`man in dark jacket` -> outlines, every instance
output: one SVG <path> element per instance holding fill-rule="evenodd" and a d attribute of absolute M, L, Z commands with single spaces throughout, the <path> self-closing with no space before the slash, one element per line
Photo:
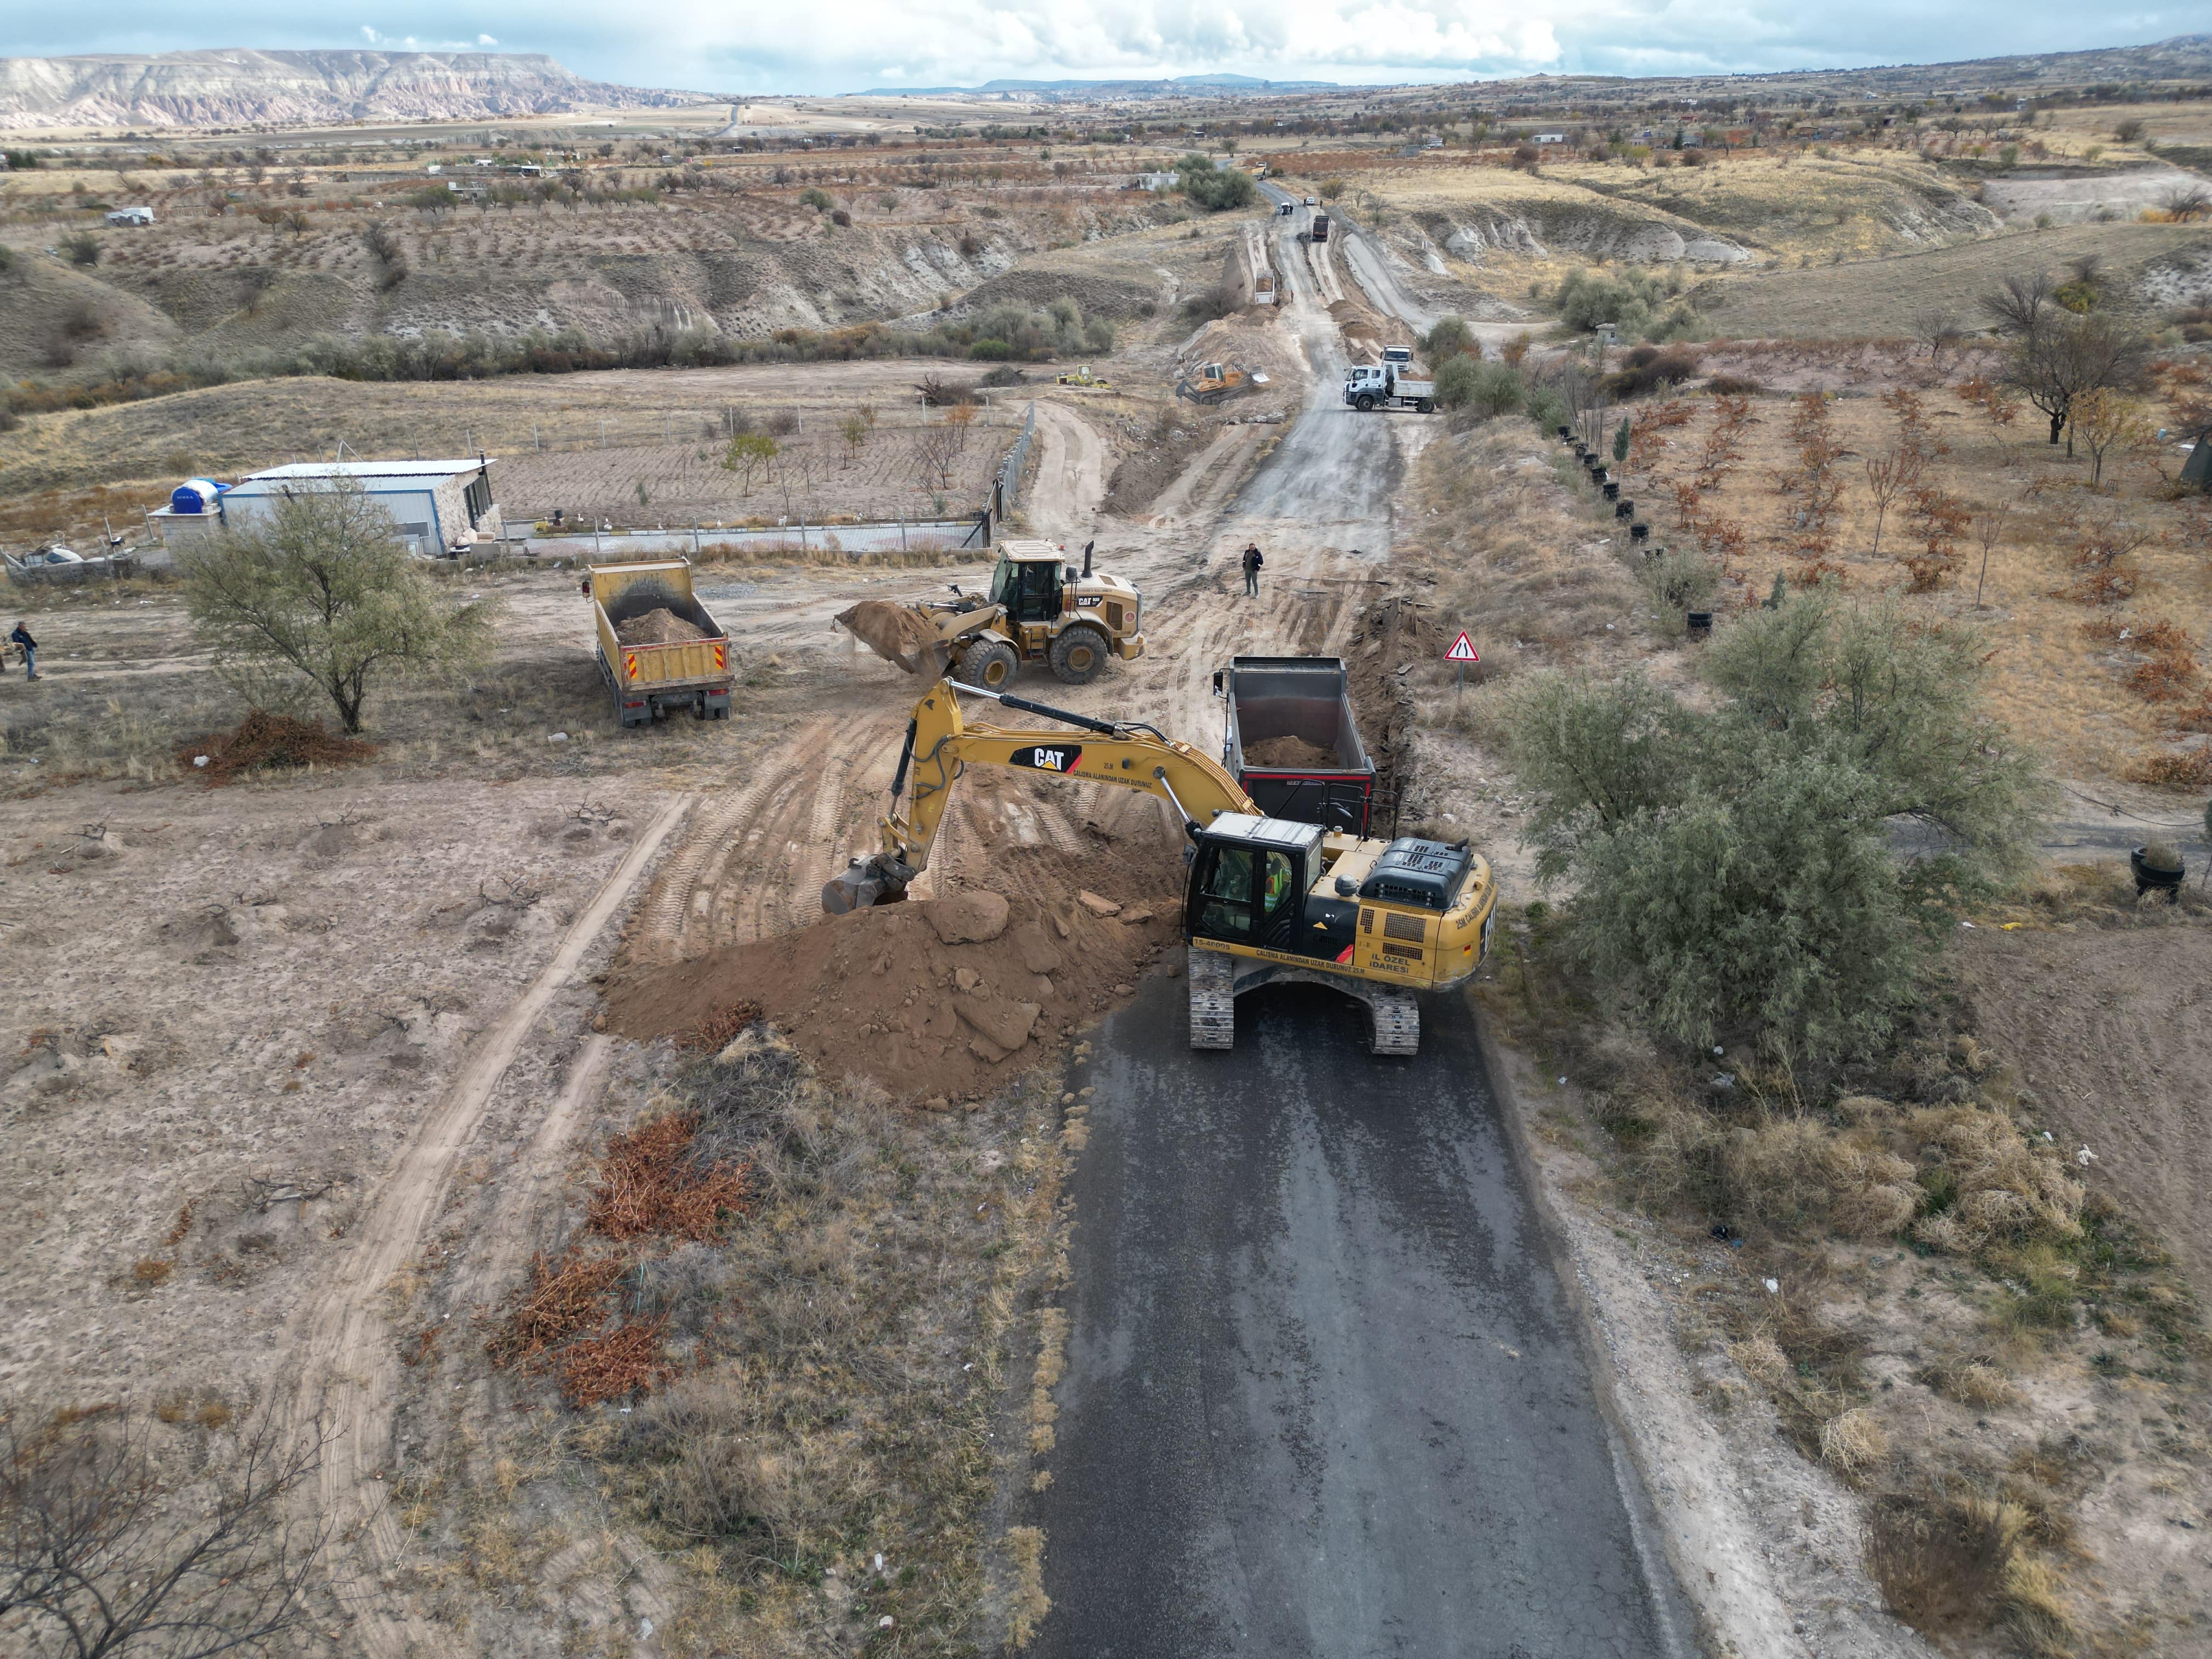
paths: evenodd
<path fill-rule="evenodd" d="M 39 678 L 35 666 L 36 641 L 29 633 L 24 623 L 19 618 L 8 639 L 21 652 L 26 666 L 27 678 L 32 680 Z"/>
<path fill-rule="evenodd" d="M 1263 557 L 1255 543 L 1248 544 L 1242 556 L 1242 566 L 1244 576 L 1245 593 L 1249 596 L 1257 596 L 1259 590 L 1259 574 L 1264 563 Z"/>

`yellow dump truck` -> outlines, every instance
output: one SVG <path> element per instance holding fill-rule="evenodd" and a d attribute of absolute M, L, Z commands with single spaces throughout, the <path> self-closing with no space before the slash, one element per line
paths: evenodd
<path fill-rule="evenodd" d="M 580 587 L 592 605 L 599 667 L 614 693 L 623 727 L 643 726 L 677 711 L 688 711 L 696 718 L 727 719 L 730 708 L 731 655 L 728 635 L 695 595 L 690 561 L 679 559 L 592 565 Z"/>

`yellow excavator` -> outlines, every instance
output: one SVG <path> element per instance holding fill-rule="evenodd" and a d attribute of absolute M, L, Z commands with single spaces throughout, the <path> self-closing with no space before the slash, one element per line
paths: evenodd
<path fill-rule="evenodd" d="M 925 868 L 954 784 L 971 763 L 1143 791 L 1170 804 L 1192 844 L 1182 922 L 1189 949 L 1190 1045 L 1204 1050 L 1233 1047 L 1235 996 L 1266 984 L 1302 981 L 1328 987 L 1364 1002 L 1370 1013 L 1373 1053 L 1409 1055 L 1418 1051 L 1420 1023 L 1414 993 L 1452 986 L 1473 975 L 1486 956 L 1498 895 L 1490 866 L 1468 847 L 1413 838 L 1365 840 L 1264 815 L 1212 757 L 1143 723 L 1099 720 L 945 678 L 915 705 L 893 782 L 890 811 L 880 821 L 881 850 L 853 863 L 823 888 L 823 908 L 832 915 L 900 900 Z M 1076 732 L 970 725 L 962 716 L 960 692 L 1076 728 Z"/>

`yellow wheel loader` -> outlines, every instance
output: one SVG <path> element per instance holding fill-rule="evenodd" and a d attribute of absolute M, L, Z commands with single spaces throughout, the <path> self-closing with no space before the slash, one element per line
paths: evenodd
<path fill-rule="evenodd" d="M 952 599 L 908 605 L 866 600 L 839 614 L 836 620 L 878 655 L 914 674 L 934 679 L 949 672 L 994 692 L 1009 682 L 1024 662 L 1044 663 L 1062 683 L 1083 685 L 1097 677 L 1110 657 L 1130 661 L 1142 655 L 1141 594 L 1133 584 L 1109 572 L 1091 570 L 1091 545 L 1086 544 L 1079 572 L 1056 545 L 1042 540 L 1013 540 L 1002 544 L 988 592 L 972 594 L 954 587 Z"/>
<path fill-rule="evenodd" d="M 939 681 L 915 704 L 893 781 L 890 811 L 880 821 L 881 850 L 853 864 L 823 888 L 823 908 L 831 915 L 900 900 L 925 868 L 954 784 L 969 764 L 992 765 L 1148 793 L 1170 804 L 1192 844 L 1182 921 L 1188 951 L 1191 1046 L 1206 1050 L 1233 1046 L 1235 996 L 1266 984 L 1303 981 L 1331 988 L 1367 1006 L 1375 1054 L 1417 1053 L 1420 1025 L 1415 993 L 1454 986 L 1474 974 L 1486 955 L 1498 894 L 1490 866 L 1467 847 L 1413 838 L 1366 840 L 1264 816 L 1215 759 L 1144 724 L 1102 720 L 949 679 Z M 975 695 L 1077 729 L 1002 728 L 964 720 L 956 694 Z"/>

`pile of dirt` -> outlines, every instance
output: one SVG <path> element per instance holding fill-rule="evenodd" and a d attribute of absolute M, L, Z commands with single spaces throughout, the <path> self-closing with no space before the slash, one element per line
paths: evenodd
<path fill-rule="evenodd" d="M 614 625 L 617 640 L 625 646 L 659 645 L 699 641 L 708 637 L 702 629 L 680 617 L 666 607 L 653 609 Z"/>
<path fill-rule="evenodd" d="M 1245 745 L 1243 754 L 1246 763 L 1272 768 L 1338 769 L 1343 764 L 1334 750 L 1291 733 Z"/>
<path fill-rule="evenodd" d="M 307 720 L 254 709 L 232 731 L 214 732 L 186 742 L 173 752 L 178 764 L 200 775 L 210 787 L 224 784 L 246 773 L 258 770 L 358 763 L 372 757 L 379 746 L 368 741 L 329 733 L 319 720 Z"/>
<path fill-rule="evenodd" d="M 915 607 L 882 600 L 863 600 L 837 615 L 835 621 L 860 639 L 878 656 L 912 673 L 942 673 L 945 665 L 939 658 L 937 630 L 927 617 Z"/>
<path fill-rule="evenodd" d="M 607 1027 L 637 1040 L 688 1036 L 737 1004 L 750 1003 L 828 1074 L 848 1073 L 875 1081 L 895 1097 L 931 1103 L 981 1098 L 1086 1020 L 1124 997 L 1148 960 L 1176 936 L 1177 915 L 1164 899 L 1121 901 L 1087 891 L 1051 904 L 974 890 L 939 898 L 885 905 L 830 919 L 785 936 L 726 948 L 688 963 L 627 969 L 611 978 L 606 991 Z"/>

